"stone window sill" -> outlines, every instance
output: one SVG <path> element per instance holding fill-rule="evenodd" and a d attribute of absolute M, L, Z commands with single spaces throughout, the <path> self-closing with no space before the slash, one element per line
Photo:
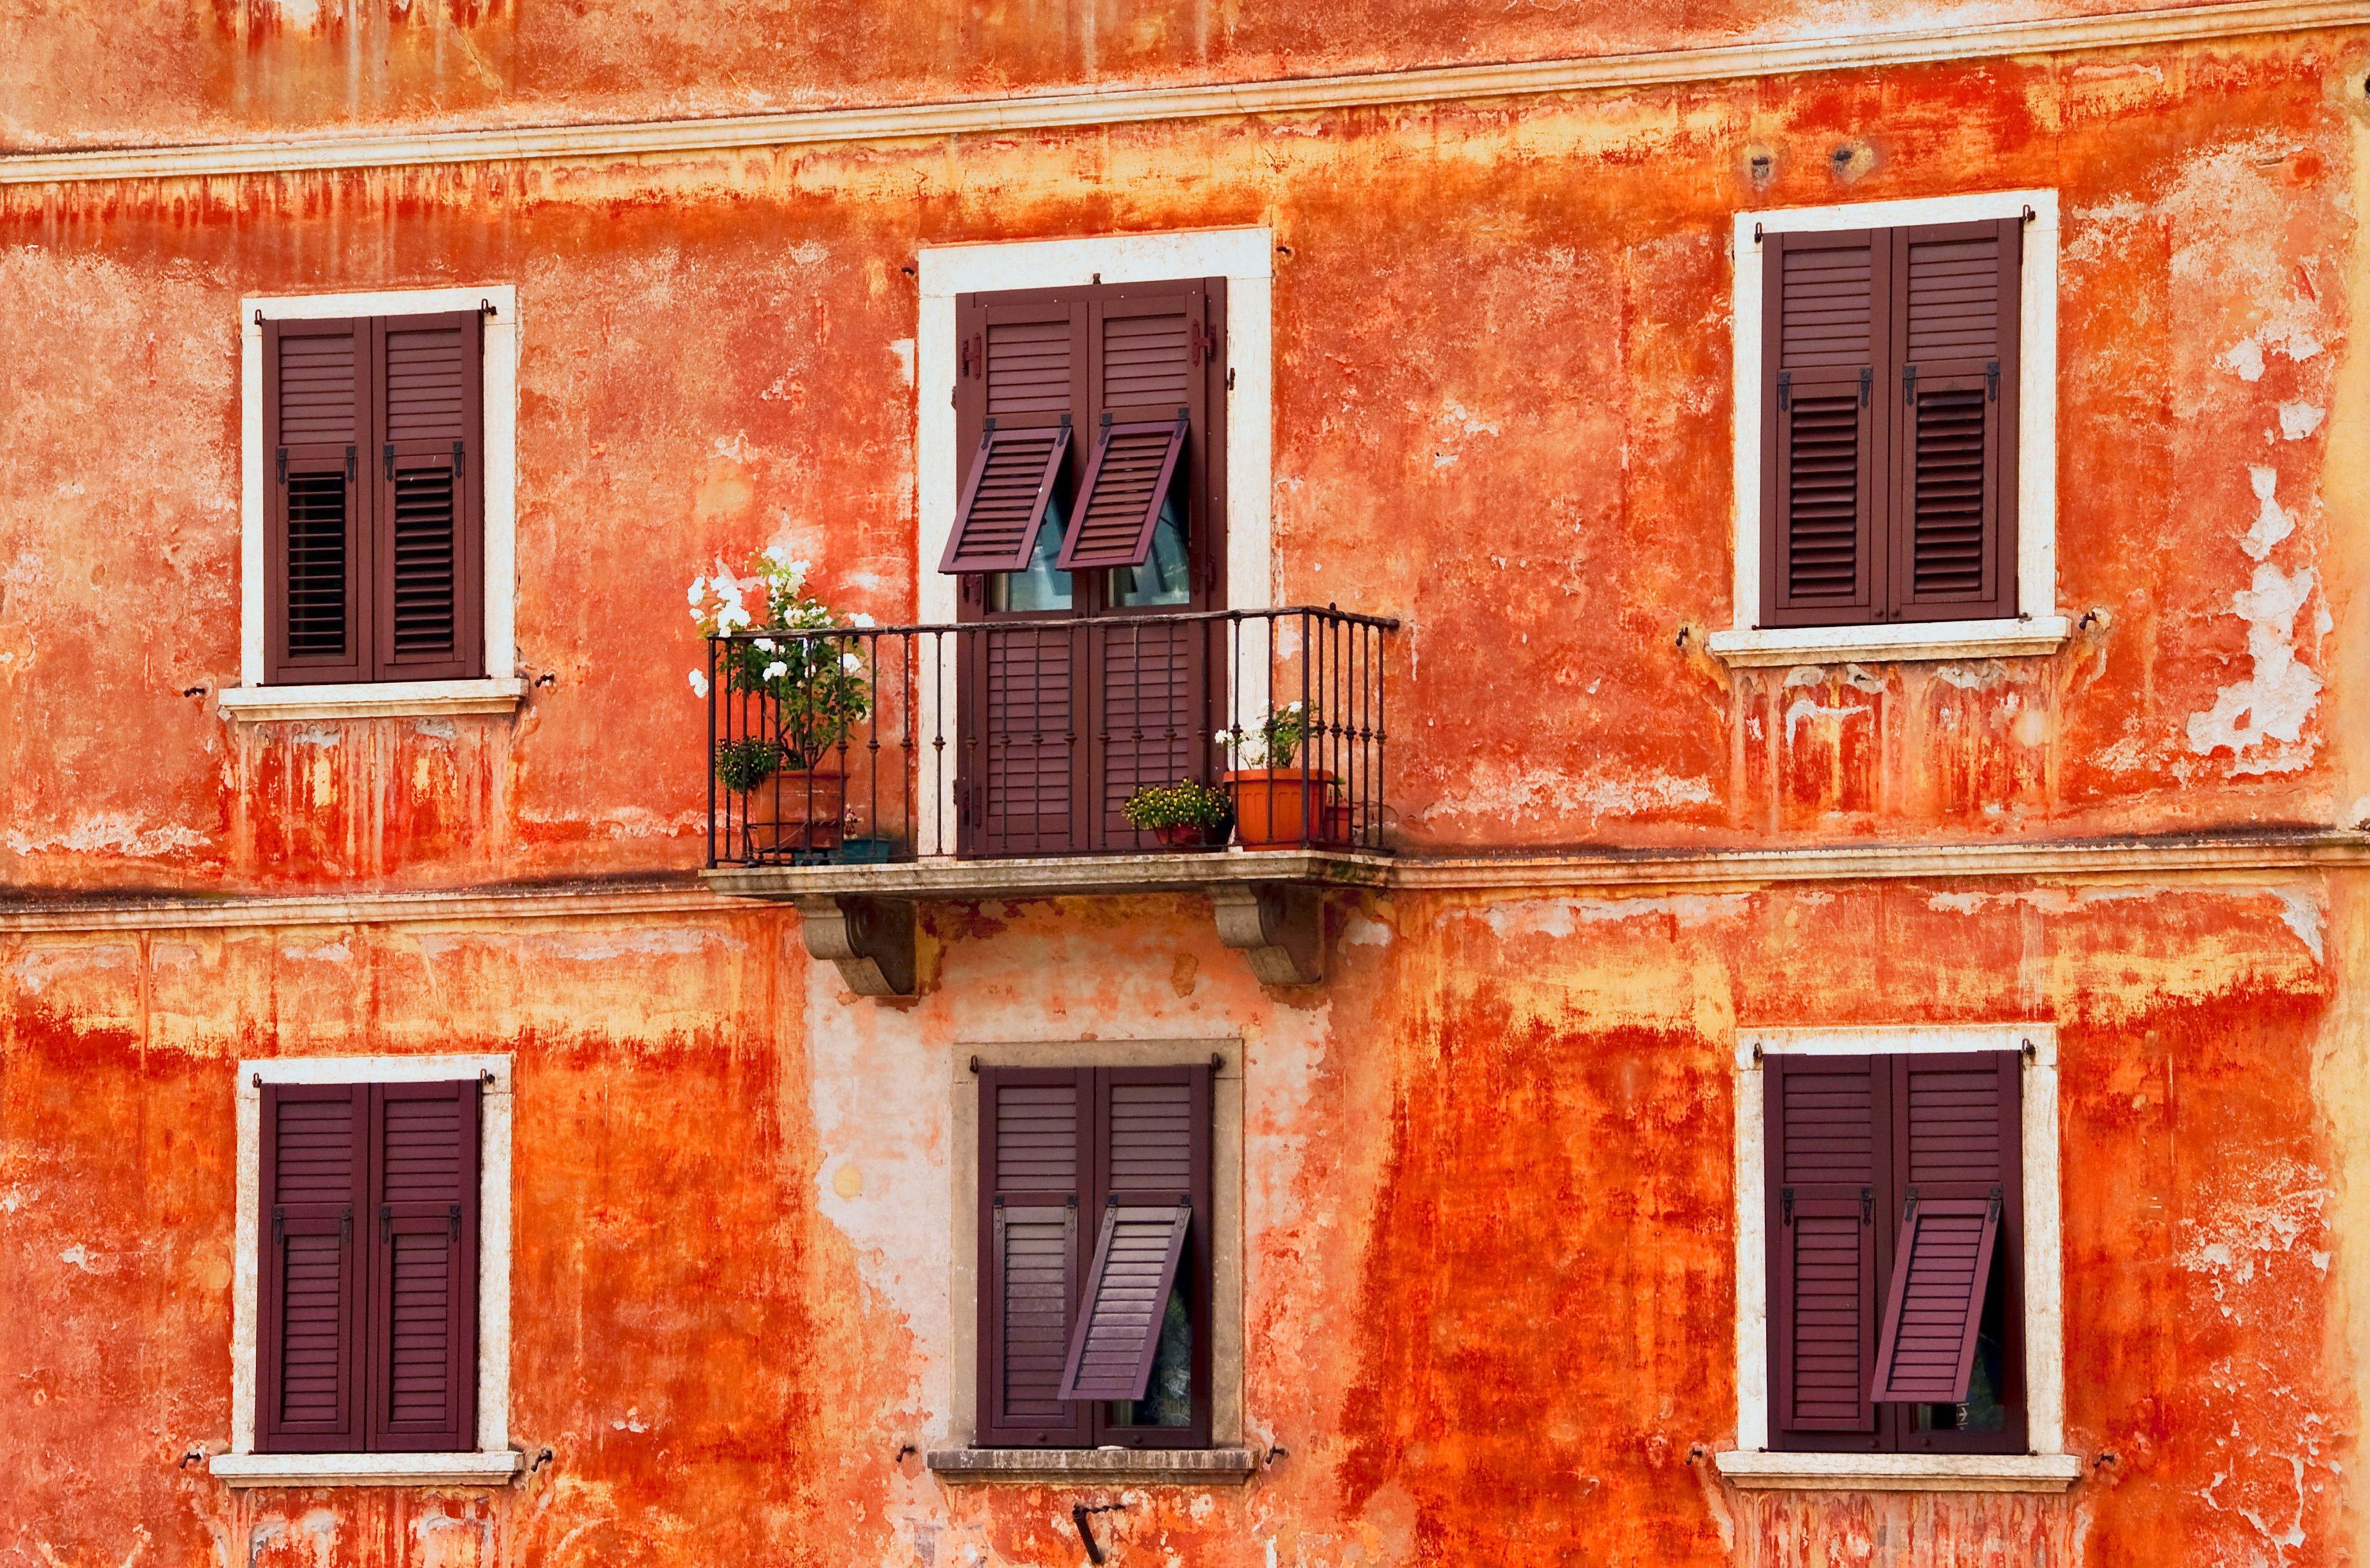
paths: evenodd
<path fill-rule="evenodd" d="M 319 1455 L 230 1453 L 215 1455 L 210 1464 L 211 1474 L 233 1487 L 306 1486 L 506 1485 L 521 1466 L 522 1455 L 508 1449 L 489 1452 L 458 1453 L 353 1453 Z"/>
<path fill-rule="evenodd" d="M 2016 1455 L 1831 1454 L 1754 1451 L 1720 1452 L 1715 1459 L 1721 1476 L 1743 1489 L 1956 1492 L 2065 1492 L 2079 1479 L 2083 1466 L 2079 1456 L 2068 1454 Z"/>
<path fill-rule="evenodd" d="M 1101 1448 L 1092 1449 L 1008 1449 L 967 1447 L 929 1452 L 926 1461 L 930 1470 L 950 1484 L 1008 1483 L 1053 1484 L 1074 1483 L 1238 1485 L 1248 1482 L 1257 1470 L 1257 1460 L 1247 1447 L 1220 1447 L 1198 1450 Z"/>
<path fill-rule="evenodd" d="M 430 717 L 473 714 L 511 715 L 524 698 L 524 680 L 508 677 L 461 680 L 236 687 L 220 692 L 220 708 L 232 718 L 250 721 L 317 720 L 379 717 Z"/>
<path fill-rule="evenodd" d="M 1709 652 L 1733 667 L 1744 667 L 1844 663 L 1929 662 L 2043 655 L 2054 652 L 2070 637 L 2070 622 L 2063 616 L 2006 619 L 1840 627 L 1740 629 L 1712 632 L 1706 640 Z"/>

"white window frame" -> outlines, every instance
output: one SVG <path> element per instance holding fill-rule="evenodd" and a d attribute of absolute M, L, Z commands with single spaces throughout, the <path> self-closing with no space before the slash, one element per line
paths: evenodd
<path fill-rule="evenodd" d="M 2042 1022 L 1976 1027 L 1865 1027 L 1740 1031 L 1735 1055 L 1735 1154 L 1737 1308 L 1737 1447 L 1716 1457 L 1719 1469 L 1732 1483 L 1750 1488 L 1954 1491 L 2063 1491 L 2080 1475 L 2080 1458 L 2065 1451 L 2064 1339 L 2057 1044 L 2054 1027 Z M 2020 1455 L 1792 1453 L 1768 1448 L 1770 1391 L 1764 1076 L 1762 1059 L 1768 1055 L 1889 1055 L 2004 1050 L 2019 1053 L 2023 1210 L 2023 1288 L 2028 1452 Z"/>
<path fill-rule="evenodd" d="M 510 1286 L 512 1239 L 512 1068 L 510 1056 L 457 1055 L 254 1060 L 238 1063 L 236 1095 L 236 1179 L 232 1358 L 232 1438 L 230 1450 L 211 1459 L 211 1473 L 233 1486 L 502 1484 L 517 1470 L 521 1458 L 509 1438 Z M 479 1242 L 476 1450 L 468 1453 L 402 1453 L 266 1454 L 255 1452 L 260 1225 L 261 1088 L 267 1084 L 353 1084 L 483 1079 L 481 1090 Z"/>
<path fill-rule="evenodd" d="M 1733 626 L 1707 639 L 1710 651 L 1732 665 L 1784 665 L 1847 660 L 1933 660 L 2043 654 L 2056 651 L 2071 631 L 2056 603 L 2055 537 L 2057 310 L 2060 202 L 2054 190 L 2028 190 L 1891 202 L 1738 213 L 1733 226 Z M 2017 617 L 2008 618 L 1820 628 L 1761 628 L 1762 413 L 1765 235 L 1899 227 L 2020 217 L 2026 211 L 2019 303 L 2018 470 Z"/>
<path fill-rule="evenodd" d="M 958 375 L 957 296 L 972 293 L 1224 277 L 1226 281 L 1226 363 L 1233 379 L 1226 395 L 1226 607 L 1260 610 L 1274 607 L 1271 544 L 1271 409 L 1273 232 L 1254 227 L 927 247 L 917 257 L 920 302 L 916 356 L 918 541 L 915 592 L 921 623 L 948 624 L 958 618 L 957 579 L 938 571 L 954 525 L 961 474 L 952 394 Z M 1265 709 L 1265 659 L 1245 658 L 1237 705 L 1245 713 Z M 941 712 L 938 682 L 926 682 L 919 697 L 919 733 L 946 733 L 954 715 Z M 956 821 L 951 769 L 941 779 L 938 822 Z M 950 835 L 938 858 L 952 858 Z"/>
<path fill-rule="evenodd" d="M 513 712 L 525 694 L 514 669 L 517 359 L 520 340 L 516 288 L 507 283 L 465 287 L 245 297 L 240 304 L 242 371 L 241 685 L 220 693 L 221 709 L 235 718 L 259 721 Z M 477 309 L 492 305 L 483 329 L 483 676 L 470 679 L 270 686 L 266 685 L 268 487 L 265 477 L 263 320 L 433 314 Z"/>

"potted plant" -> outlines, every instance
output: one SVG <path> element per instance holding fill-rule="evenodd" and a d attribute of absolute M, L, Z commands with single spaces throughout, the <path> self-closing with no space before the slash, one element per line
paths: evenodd
<path fill-rule="evenodd" d="M 727 638 L 717 662 L 727 690 L 744 698 L 749 735 L 718 744 L 714 763 L 719 783 L 745 798 L 743 824 L 753 854 L 837 849 L 844 832 L 846 782 L 840 757 L 848 735 L 870 714 L 873 696 L 869 667 L 851 638 L 814 634 L 867 627 L 870 617 L 857 615 L 843 622 L 806 587 L 807 564 L 777 545 L 752 562 L 751 576 L 764 595 L 764 619 L 754 618 L 743 597 L 742 583 L 719 563 L 715 576 L 692 582 L 689 597 L 692 618 L 704 636 Z M 708 676 L 695 669 L 690 681 L 696 696 L 708 696 Z"/>
<path fill-rule="evenodd" d="M 1139 832 L 1152 832 L 1163 847 L 1185 849 L 1214 848 L 1223 846 L 1236 816 L 1232 800 L 1225 791 L 1189 778 L 1181 778 L 1173 785 L 1140 787 L 1122 806 L 1122 816 Z"/>
<path fill-rule="evenodd" d="M 1237 835 L 1242 847 L 1251 849 L 1297 847 L 1325 841 L 1336 779 L 1332 773 L 1293 764 L 1322 720 L 1314 706 L 1296 701 L 1269 712 L 1256 726 L 1216 732 L 1215 740 L 1237 766 L 1224 776 L 1236 807 Z"/>

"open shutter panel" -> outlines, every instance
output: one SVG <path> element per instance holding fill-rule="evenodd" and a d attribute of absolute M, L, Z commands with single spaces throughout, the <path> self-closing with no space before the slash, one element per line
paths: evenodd
<path fill-rule="evenodd" d="M 1874 1435 L 1877 1414 L 1868 1393 L 1876 1348 L 1877 1320 L 1874 1202 L 1885 1147 L 1880 1136 L 1888 1086 L 1870 1057 L 1770 1057 L 1766 1083 L 1769 1156 L 1773 1379 L 1776 1436 L 1811 1446 L 1832 1443 L 1840 1435 Z"/>
<path fill-rule="evenodd" d="M 1079 501 L 1056 565 L 1063 571 L 1078 571 L 1137 566 L 1144 562 L 1186 444 L 1190 418 L 1182 408 L 1171 421 L 1111 422 L 1107 413 L 1081 485 Z"/>
<path fill-rule="evenodd" d="M 455 678 L 477 674 L 480 652 L 479 496 L 482 489 L 482 318 L 476 311 L 384 318 L 372 323 L 384 409 L 375 477 L 380 495 L 375 593 L 379 676 L 391 679 Z"/>
<path fill-rule="evenodd" d="M 1858 624 L 1881 617 L 1883 590 L 1881 507 L 1884 448 L 1876 382 L 1886 361 L 1890 253 L 1881 233 L 1849 232 L 1771 235 L 1766 244 L 1763 391 L 1763 623 L 1774 626 Z"/>
<path fill-rule="evenodd" d="M 1896 618 L 1911 621 L 2015 615 L 2014 554 L 2017 399 L 2021 224 L 2005 220 L 1898 230 L 1894 236 L 1894 321 L 1903 365 L 1899 393 L 1889 399 L 1898 421 L 1891 554 Z"/>
<path fill-rule="evenodd" d="M 366 1192 L 366 1090 L 360 1086 L 274 1085 L 262 1090 L 259 1176 L 263 1200 L 258 1353 L 258 1448 L 266 1452 L 344 1452 L 362 1449 L 363 1251 L 358 1245 L 358 1214 Z"/>
<path fill-rule="evenodd" d="M 374 421 L 368 324 L 349 319 L 266 321 L 264 328 L 266 462 L 269 490 L 267 678 L 278 684 L 366 679 L 371 648 L 366 594 L 370 530 L 362 467 Z"/>
<path fill-rule="evenodd" d="M 999 429 L 991 415 L 977 449 L 961 499 L 956 523 L 939 570 L 946 573 L 1025 571 L 1068 455 L 1070 428 L 1066 416 L 1059 426 Z"/>
<path fill-rule="evenodd" d="M 993 1446 L 1076 1447 L 1087 1442 L 1087 1412 L 1060 1397 L 1064 1357 L 1078 1295 L 1080 1185 L 1091 1168 L 1091 1073 L 1085 1070 L 988 1069 L 980 1076 L 983 1221 L 981 1440 Z"/>
<path fill-rule="evenodd" d="M 1066 1358 L 1059 1397 L 1068 1401 L 1140 1400 L 1145 1393 L 1163 1324 L 1166 1307 L 1175 1283 L 1191 1216 L 1190 1200 L 1165 1206 L 1126 1205 L 1112 1200 L 1104 1208 L 1096 1252 L 1087 1274 L 1083 1306 Z"/>
<path fill-rule="evenodd" d="M 1965 1401 L 1985 1302 L 2011 1261 L 1999 1253 L 2002 1239 L 2015 1236 L 2020 1206 L 2020 1063 L 2014 1052 L 1990 1052 L 1891 1057 L 1895 1154 L 1904 1187 L 1903 1207 L 1871 1393 L 1876 1401 L 1953 1404 Z"/>
<path fill-rule="evenodd" d="M 474 1447 L 476 1288 L 478 1245 L 478 1084 L 463 1081 L 375 1085 L 370 1097 L 375 1255 L 370 1330 L 371 1365 L 368 1382 L 370 1447 L 381 1451 L 460 1451 Z"/>

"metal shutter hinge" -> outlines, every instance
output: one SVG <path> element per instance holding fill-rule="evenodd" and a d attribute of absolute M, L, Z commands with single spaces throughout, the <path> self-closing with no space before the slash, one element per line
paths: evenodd
<path fill-rule="evenodd" d="M 1863 366 L 1859 372 L 1859 405 L 1864 408 L 1869 406 L 1872 399 L 1872 367 Z"/>
<path fill-rule="evenodd" d="M 391 1205 L 382 1205 L 379 1211 L 380 1231 L 380 1240 L 384 1243 L 391 1242 L 392 1237 L 391 1227 L 392 1214 Z"/>
<path fill-rule="evenodd" d="M 1236 371 L 1230 366 L 1226 374 L 1225 387 L 1230 392 L 1235 389 L 1235 380 Z"/>
<path fill-rule="evenodd" d="M 351 1244 L 353 1234 L 353 1206 L 349 1205 L 342 1207 L 340 1220 L 340 1244 L 343 1246 Z"/>
<path fill-rule="evenodd" d="M 1994 1184 L 1989 1191 L 1989 1220 L 1996 1225 L 2000 1216 L 2003 1199 L 2003 1191 L 2001 1185 Z"/>
<path fill-rule="evenodd" d="M 348 483 L 353 482 L 357 476 L 357 446 L 350 443 L 345 448 L 345 478 Z"/>
<path fill-rule="evenodd" d="M 1905 405 L 1914 405 L 1916 398 L 1916 389 L 1917 378 L 1917 367 L 1914 364 L 1905 364 L 1903 370 L 1903 385 L 1904 401 Z"/>
<path fill-rule="evenodd" d="M 1790 372 L 1781 372 L 1778 379 L 1778 405 L 1780 411 L 1788 410 L 1790 407 Z"/>
<path fill-rule="evenodd" d="M 1793 1214 L 1795 1193 L 1793 1187 L 1786 1187 L 1781 1190 L 1781 1225 L 1790 1227 L 1793 1223 Z"/>
<path fill-rule="evenodd" d="M 288 450 L 284 446 L 277 449 L 277 469 L 278 482 L 284 485 L 287 479 Z"/>
<path fill-rule="evenodd" d="M 389 482 L 395 478 L 395 452 L 393 443 L 384 444 L 383 454 L 385 478 Z"/>
<path fill-rule="evenodd" d="M 465 442 L 456 440 L 452 444 L 454 467 L 456 479 L 466 473 Z"/>
<path fill-rule="evenodd" d="M 1861 1222 L 1864 1226 L 1872 1224 L 1872 1188 L 1864 1185 L 1861 1190 Z"/>
<path fill-rule="evenodd" d="M 275 1246 L 282 1244 L 284 1240 L 284 1207 L 276 1205 L 272 1210 L 272 1240 Z"/>
<path fill-rule="evenodd" d="M 1997 361 L 1988 362 L 1986 367 L 1987 400 L 1995 402 L 1998 401 L 2000 380 L 2000 366 Z"/>
<path fill-rule="evenodd" d="M 1916 1187 L 1910 1187 L 1907 1192 L 1904 1202 L 1904 1223 L 1913 1218 L 1919 1203 L 1919 1190 Z"/>
<path fill-rule="evenodd" d="M 448 1208 L 449 1239 L 452 1243 L 457 1245 L 461 1239 L 462 1229 L 462 1205 L 454 1202 Z"/>
<path fill-rule="evenodd" d="M 1197 320 L 1192 324 L 1190 358 L 1192 364 L 1198 365 L 1203 363 L 1205 355 L 1214 362 L 1216 345 L 1214 336 L 1204 323 Z"/>
<path fill-rule="evenodd" d="M 992 1206 L 997 1209 L 1001 1209 L 1006 1206 L 1006 1198 L 1004 1194 L 998 1193 L 994 1197 Z"/>

